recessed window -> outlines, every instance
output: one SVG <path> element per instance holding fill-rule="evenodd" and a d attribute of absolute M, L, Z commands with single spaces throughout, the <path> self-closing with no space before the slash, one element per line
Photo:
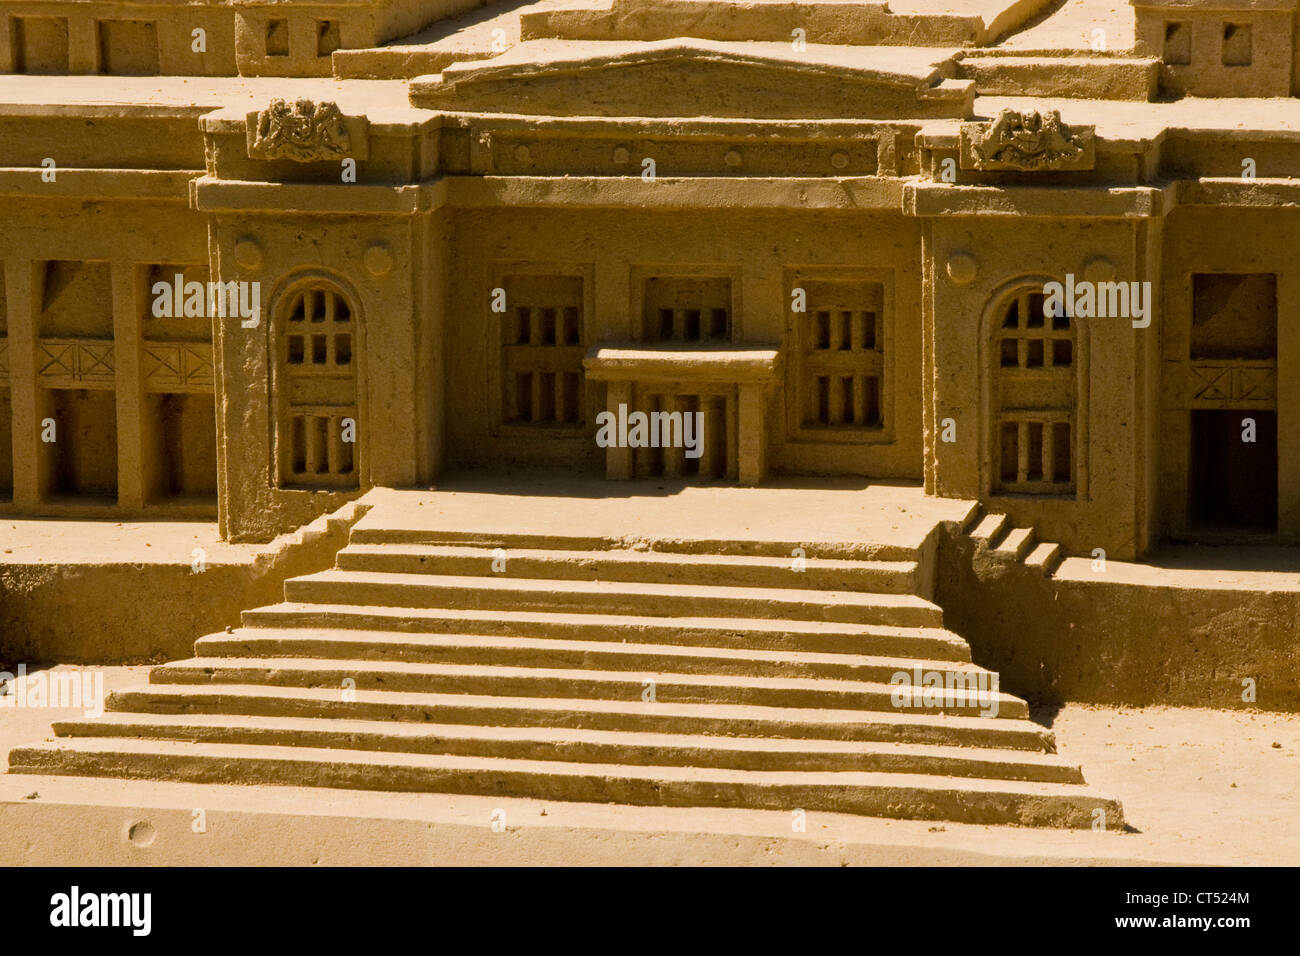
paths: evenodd
<path fill-rule="evenodd" d="M 340 40 L 339 21 L 335 20 L 317 20 L 316 24 L 317 38 L 317 57 L 323 57 L 328 56 L 340 48 L 341 44 Z"/>
<path fill-rule="evenodd" d="M 1225 23 L 1223 29 L 1222 54 L 1222 65 L 1227 66 L 1249 66 L 1252 62 L 1252 33 L 1250 24 L 1241 24 Z"/>
<path fill-rule="evenodd" d="M 585 383 L 582 362 L 583 355 L 582 330 L 583 281 L 579 276 L 539 275 L 505 276 L 502 285 L 514 312 L 501 323 L 501 348 L 499 362 L 501 378 L 501 420 L 504 424 L 577 427 L 583 424 Z"/>
<path fill-rule="evenodd" d="M 799 425 L 806 429 L 862 430 L 883 428 L 882 387 L 884 372 L 884 351 L 879 325 L 884 305 L 884 288 L 880 283 L 845 280 L 821 280 L 803 283 L 809 309 L 797 321 L 798 348 L 795 356 L 800 409 Z"/>
<path fill-rule="evenodd" d="M 1165 35 L 1162 59 L 1166 65 L 1187 65 L 1191 63 L 1191 45 L 1192 35 L 1191 24 L 1187 22 L 1167 22 L 1165 26 Z"/>
<path fill-rule="evenodd" d="M 271 57 L 287 57 L 289 53 L 289 38 L 288 21 L 284 19 L 271 19 L 267 21 L 266 34 L 266 56 Z"/>

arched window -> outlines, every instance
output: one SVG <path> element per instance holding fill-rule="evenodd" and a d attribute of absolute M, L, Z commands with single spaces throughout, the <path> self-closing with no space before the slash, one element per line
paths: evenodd
<path fill-rule="evenodd" d="M 1023 287 L 1010 294 L 995 311 L 992 348 L 994 490 L 1009 493 L 1065 495 L 1076 492 L 1076 338 L 1072 318 L 1066 314 L 1046 315 L 1046 298 L 1040 285 Z"/>
<path fill-rule="evenodd" d="M 341 489 L 358 487 L 357 439 L 359 435 L 356 361 L 357 331 L 354 313 L 342 291 L 321 279 L 291 289 L 282 301 L 277 322 L 277 456 L 280 487 Z"/>

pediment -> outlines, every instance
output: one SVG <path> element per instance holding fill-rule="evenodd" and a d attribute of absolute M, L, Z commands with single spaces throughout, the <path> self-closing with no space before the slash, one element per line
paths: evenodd
<path fill-rule="evenodd" d="M 797 53 L 787 43 L 730 43 L 696 40 L 673 40 L 634 44 L 591 41 L 536 41 L 524 44 L 496 59 L 453 64 L 440 75 L 413 79 L 409 97 L 414 106 L 454 111 L 562 116 L 677 117 L 738 117 L 760 119 L 902 119 L 970 116 L 974 88 L 970 81 L 945 79 L 940 67 L 947 55 L 941 51 L 878 47 L 808 47 Z"/>

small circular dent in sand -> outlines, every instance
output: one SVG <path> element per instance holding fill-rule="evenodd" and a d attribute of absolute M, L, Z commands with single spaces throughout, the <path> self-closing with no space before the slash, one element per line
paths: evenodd
<path fill-rule="evenodd" d="M 966 252 L 956 252 L 949 256 L 946 267 L 948 277 L 955 284 L 961 286 L 967 285 L 975 279 L 978 271 L 977 263 L 974 257 Z"/>
<path fill-rule="evenodd" d="M 234 250 L 235 258 L 239 267 L 248 272 L 255 272 L 260 270 L 264 259 L 262 247 L 258 242 L 251 238 L 242 238 L 236 244 Z"/>
<path fill-rule="evenodd" d="M 365 267 L 372 275 L 379 276 L 387 274 L 393 266 L 393 256 L 387 245 L 381 242 L 377 242 L 370 245 L 363 254 L 363 263 Z"/>
<path fill-rule="evenodd" d="M 137 821 L 128 825 L 126 829 L 126 840 L 134 846 L 143 848 L 151 846 L 155 841 L 157 834 L 155 828 L 147 821 Z"/>
<path fill-rule="evenodd" d="M 1116 267 L 1108 258 L 1098 256 L 1088 260 L 1084 267 L 1084 277 L 1088 282 L 1097 283 L 1113 281 L 1116 275 Z"/>

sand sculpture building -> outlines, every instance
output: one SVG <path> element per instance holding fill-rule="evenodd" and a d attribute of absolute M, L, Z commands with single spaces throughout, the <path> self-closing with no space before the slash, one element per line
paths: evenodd
<path fill-rule="evenodd" d="M 209 518 L 229 541 L 268 541 L 375 489 L 430 488 L 444 475 L 539 465 L 612 481 L 652 476 L 718 486 L 837 476 L 921 484 L 929 497 L 973 502 L 1073 554 L 1139 560 L 1162 542 L 1300 544 L 1300 334 L 1282 319 L 1300 303 L 1296 0 L 1137 0 L 1119 12 L 1087 0 L 916 0 L 734 4 L 726 0 L 558 0 L 479 7 L 454 0 L 172 4 L 1 0 L 0 14 L 0 515 Z M 629 416 L 641 412 L 699 422 L 697 447 L 630 439 Z M 931 627 L 933 605 L 890 609 Z M 1085 801 L 1064 815 L 1087 826 Z"/>
<path fill-rule="evenodd" d="M 986 500 L 1069 548 L 1138 556 L 1159 540 L 1238 531 L 1292 542 L 1300 533 L 1300 488 L 1287 461 L 1285 341 L 1289 243 L 1260 247 L 1233 237 L 1289 234 L 1287 113 L 1258 129 L 1216 127 L 1164 94 L 1289 96 L 1293 82 L 1292 3 L 1137 4 L 1135 54 L 1066 50 L 1056 60 L 981 54 L 979 18 L 809 6 L 806 18 L 755 10 L 725 26 L 695 26 L 692 4 L 523 11 L 521 41 L 504 52 L 370 49 L 450 12 L 431 4 L 152 6 L 8 2 L 0 26 L 0 67 L 14 74 L 56 74 L 4 108 L 4 378 L 0 479 L 10 514 L 218 515 L 233 539 L 268 538 L 371 486 L 429 484 L 446 466 L 557 463 L 616 476 L 698 469 L 702 478 L 760 482 L 770 474 L 923 479 L 930 493 Z M 596 412 L 619 406 L 704 412 L 710 449 L 700 460 L 596 447 Z M 258 284 L 259 321 L 192 308 L 155 316 L 156 283 Z M 1045 284 L 1102 283 L 1099 315 L 1040 316 Z M 45 420 L 57 420 L 76 442 L 41 443 Z M 1247 412 L 1257 423 L 1255 444 L 1231 440 Z"/>

